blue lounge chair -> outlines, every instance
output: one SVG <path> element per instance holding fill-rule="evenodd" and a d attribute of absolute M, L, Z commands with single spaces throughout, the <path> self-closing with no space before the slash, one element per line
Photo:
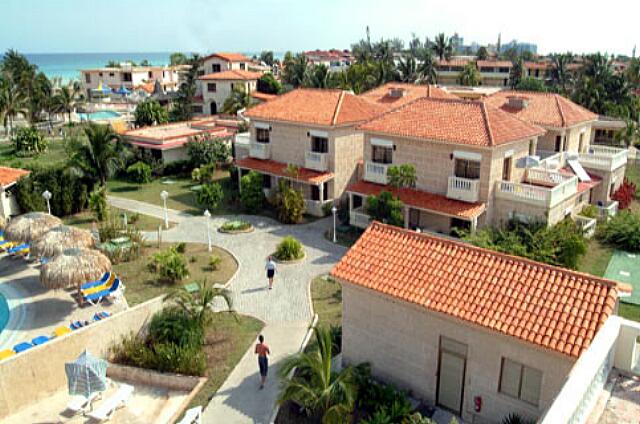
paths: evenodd
<path fill-rule="evenodd" d="M 121 282 L 117 277 L 112 285 L 109 289 L 108 289 L 93 293 L 84 297 L 84 299 L 91 304 L 94 305 L 102 301 L 104 297 L 112 296 L 119 290 L 121 289 Z"/>
<path fill-rule="evenodd" d="M 44 336 L 39 336 L 35 338 L 31 341 L 33 345 L 40 345 L 45 343 L 49 341 L 50 339 L 49 337 L 42 335 Z"/>
<path fill-rule="evenodd" d="M 108 312 L 104 311 L 97 313 L 93 316 L 94 321 L 99 321 L 107 318 L 111 315 Z"/>
<path fill-rule="evenodd" d="M 76 330 L 85 326 L 85 324 L 80 321 L 75 321 L 70 324 L 70 328 L 73 330 Z"/>
<path fill-rule="evenodd" d="M 13 347 L 14 352 L 19 353 L 27 350 L 35 346 L 30 343 L 26 342 L 23 342 L 18 344 Z"/>
<path fill-rule="evenodd" d="M 111 274 L 108 270 L 107 272 L 105 272 L 101 279 L 94 281 L 85 283 L 81 285 L 81 290 L 85 290 L 89 288 L 101 285 L 105 283 L 109 280 Z"/>
<path fill-rule="evenodd" d="M 14 254 L 22 250 L 29 248 L 29 244 L 25 244 L 27 243 L 17 246 L 13 247 L 8 250 L 7 253 L 12 254 Z"/>

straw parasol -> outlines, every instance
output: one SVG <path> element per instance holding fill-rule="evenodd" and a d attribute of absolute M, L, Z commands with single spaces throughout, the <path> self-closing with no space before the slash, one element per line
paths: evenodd
<path fill-rule="evenodd" d="M 53 228 L 37 239 L 32 243 L 30 248 L 31 254 L 37 257 L 51 257 L 67 249 L 74 248 L 91 248 L 95 246 L 95 241 L 90 232 L 78 228 L 64 225 Z"/>
<path fill-rule="evenodd" d="M 40 270 L 40 280 L 43 286 L 48 289 L 57 289 L 71 287 L 77 287 L 86 282 L 98 280 L 103 274 L 111 269 L 111 262 L 105 255 L 96 250 L 83 248 L 72 248 L 63 251 L 55 256 L 47 263 L 43 264 Z"/>
<path fill-rule="evenodd" d="M 6 224 L 6 219 L 2 217 L 0 217 L 0 230 L 4 230 L 4 227 L 5 229 L 7 222 Z"/>
<path fill-rule="evenodd" d="M 14 218 L 8 223 L 5 229 L 5 238 L 15 242 L 21 242 L 25 243 L 34 241 L 52 228 L 62 224 L 60 219 L 47 213 L 39 212 L 29 212 Z"/>

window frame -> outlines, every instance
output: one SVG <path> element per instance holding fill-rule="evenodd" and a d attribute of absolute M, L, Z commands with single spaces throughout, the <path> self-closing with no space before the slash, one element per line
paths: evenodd
<path fill-rule="evenodd" d="M 373 163 L 387 164 L 389 165 L 393 163 L 393 148 L 391 147 L 372 145 L 371 155 L 371 159 Z M 376 154 L 379 152 L 384 152 L 380 155 Z"/>
<path fill-rule="evenodd" d="M 481 162 L 467 159 L 459 158 L 455 158 L 454 163 L 454 176 L 471 180 L 479 180 L 481 175 Z M 459 169 L 458 165 L 463 163 L 463 168 L 464 172 L 461 172 L 459 176 Z M 477 164 L 477 177 L 474 177 L 475 174 L 469 171 L 474 170 L 474 172 Z M 471 167 L 472 163 L 475 166 Z"/>
<path fill-rule="evenodd" d="M 543 371 L 533 367 L 524 364 L 506 357 L 502 357 L 501 360 L 500 372 L 498 382 L 498 392 L 501 394 L 520 401 L 535 407 L 540 407 L 540 402 L 543 379 Z M 525 377 L 525 369 L 527 369 L 531 372 L 539 374 L 539 381 L 537 397 L 537 403 L 523 398 L 523 384 Z M 504 386 L 503 378 L 505 374 L 504 372 L 506 360 L 519 367 L 517 386 L 518 393 L 516 397 L 512 394 L 505 391 Z"/>
<path fill-rule="evenodd" d="M 207 92 L 212 93 L 218 92 L 217 91 L 217 85 L 218 84 L 209 82 L 208 84 L 207 82 Z"/>
<path fill-rule="evenodd" d="M 261 143 L 267 144 L 270 143 L 270 130 L 265 128 L 257 128 L 255 129 L 256 133 L 256 142 Z M 266 133 L 267 137 L 265 138 L 264 136 Z"/>
<path fill-rule="evenodd" d="M 329 142 L 328 137 L 313 136 L 312 134 L 311 139 L 311 151 L 317 153 L 324 153 L 324 154 L 328 153 L 329 147 Z"/>

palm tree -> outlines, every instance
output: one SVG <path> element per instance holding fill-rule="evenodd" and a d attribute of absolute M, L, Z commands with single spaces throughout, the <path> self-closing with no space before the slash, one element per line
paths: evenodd
<path fill-rule="evenodd" d="M 424 49 L 419 57 L 418 74 L 419 72 L 420 81 L 429 84 L 435 84 L 437 81 L 436 62 L 430 50 Z"/>
<path fill-rule="evenodd" d="M 440 60 L 444 59 L 449 60 L 453 52 L 453 48 L 450 39 L 446 37 L 444 33 L 441 33 L 436 36 L 434 41 L 433 50 Z"/>
<path fill-rule="evenodd" d="M 458 82 L 462 85 L 467 86 L 479 86 L 481 79 L 481 77 L 474 63 L 468 63 L 463 69 L 460 74 L 458 78 Z"/>
<path fill-rule="evenodd" d="M 55 106 L 55 111 L 62 113 L 67 113 L 68 117 L 68 121 L 71 122 L 71 114 L 82 101 L 79 95 L 78 87 L 71 85 L 62 86 L 53 97 L 53 102 Z"/>
<path fill-rule="evenodd" d="M 348 422 L 348 417 L 353 410 L 357 392 L 356 375 L 353 367 L 345 367 L 339 372 L 333 371 L 332 366 L 333 345 L 330 332 L 327 328 L 315 327 L 314 333 L 318 348 L 307 352 L 303 352 L 286 359 L 281 367 L 279 374 L 284 383 L 277 402 L 281 404 L 287 401 L 293 401 L 313 415 L 321 416 L 323 424 L 328 424 Z M 293 376 L 293 370 L 297 370 Z"/>
<path fill-rule="evenodd" d="M 8 77 L 0 77 L 0 116 L 2 119 L 5 130 L 5 134 L 8 135 L 13 133 L 13 120 L 19 115 L 27 116 L 28 112 L 28 105 L 26 97 L 17 84 L 14 84 Z"/>
<path fill-rule="evenodd" d="M 520 83 L 524 77 L 525 70 L 522 58 L 519 58 L 512 62 L 512 67 L 510 71 L 509 81 L 511 89 L 515 89 Z"/>
<path fill-rule="evenodd" d="M 323 64 L 319 64 L 312 67 L 307 73 L 304 85 L 307 87 L 318 88 L 328 88 L 330 84 L 329 79 L 329 71 L 327 67 Z"/>
<path fill-rule="evenodd" d="M 487 60 L 488 56 L 488 52 L 485 46 L 480 46 L 477 51 L 476 56 L 478 60 Z"/>
<path fill-rule="evenodd" d="M 634 145 L 640 140 L 640 120 L 634 120 L 628 119 L 626 125 L 626 127 L 615 134 L 615 138 L 618 142 L 622 142 L 627 147 Z"/>
<path fill-rule="evenodd" d="M 254 102 L 249 92 L 245 91 L 244 86 L 234 86 L 231 93 L 224 103 L 221 112 L 223 113 L 235 115 L 239 111 L 248 107 L 254 104 Z"/>
<path fill-rule="evenodd" d="M 212 322 L 215 313 L 213 308 L 218 299 L 221 299 L 225 304 L 229 313 L 236 314 L 232 309 L 233 304 L 230 290 L 217 287 L 205 280 L 204 282 L 196 282 L 198 290 L 192 293 L 182 288 L 173 291 L 165 296 L 165 300 L 174 300 L 180 309 L 182 309 L 190 318 L 194 320 L 204 329 Z"/>
<path fill-rule="evenodd" d="M 632 58 L 627 69 L 626 74 L 628 79 L 630 83 L 636 87 L 640 87 L 640 58 Z"/>
<path fill-rule="evenodd" d="M 410 55 L 400 60 L 396 68 L 397 78 L 402 82 L 406 82 L 413 83 L 417 81 L 419 77 L 418 67 L 416 60 L 413 56 Z"/>
<path fill-rule="evenodd" d="M 551 78 L 554 83 L 560 87 L 560 91 L 565 96 L 568 92 L 568 88 L 573 84 L 573 77 L 568 67 L 573 62 L 573 54 L 569 52 L 562 54 L 555 54 L 551 56 L 552 66 Z"/>
<path fill-rule="evenodd" d="M 304 54 L 299 54 L 294 57 L 290 55 L 284 59 L 284 68 L 282 72 L 282 78 L 284 82 L 291 85 L 296 88 L 304 84 L 307 74 L 308 60 Z"/>
<path fill-rule="evenodd" d="M 86 138 L 82 138 L 72 139 L 69 146 L 70 154 L 69 162 L 72 169 L 104 185 L 108 179 L 123 165 L 123 151 L 120 136 L 114 132 L 111 126 L 91 123 L 84 130 Z"/>

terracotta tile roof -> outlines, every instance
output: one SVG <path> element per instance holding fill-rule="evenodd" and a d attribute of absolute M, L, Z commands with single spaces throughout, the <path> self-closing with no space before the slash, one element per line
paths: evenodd
<path fill-rule="evenodd" d="M 271 94 L 254 91 L 249 95 L 254 98 L 263 101 L 267 101 L 272 100 L 278 96 L 275 94 Z"/>
<path fill-rule="evenodd" d="M 523 63 L 525 69 L 539 69 L 544 70 L 549 69 L 551 68 L 551 64 L 547 62 L 524 62 L 524 65 Z"/>
<path fill-rule="evenodd" d="M 483 67 L 506 67 L 510 68 L 513 67 L 513 63 L 510 61 L 499 61 L 483 60 L 479 60 L 476 62 L 478 68 Z"/>
<path fill-rule="evenodd" d="M 420 98 L 399 108 L 390 111 L 359 126 L 361 130 L 392 135 L 419 138 L 452 143 L 481 146 L 494 146 L 509 142 L 542 135 L 545 131 L 541 128 L 527 123 L 509 114 L 479 102 L 474 102 L 458 99 L 440 99 Z"/>
<path fill-rule="evenodd" d="M 257 119 L 303 123 L 327 126 L 343 125 L 361 122 L 366 120 L 383 112 L 385 108 L 363 99 L 348 92 L 340 90 L 316 89 L 296 89 L 273 100 L 254 107 L 246 112 L 245 116 Z"/>
<path fill-rule="evenodd" d="M 399 198 L 405 205 L 450 216 L 469 220 L 482 214 L 485 209 L 485 205 L 480 203 L 471 203 L 450 199 L 442 195 L 419 190 L 406 188 L 400 189 L 395 189 L 389 186 L 385 186 L 364 181 L 360 181 L 347 187 L 347 191 L 360 194 L 365 196 L 376 195 L 383 191 L 391 192 L 395 196 Z"/>
<path fill-rule="evenodd" d="M 239 53 L 217 52 L 219 53 L 214 53 L 204 57 L 200 61 L 205 61 L 211 58 L 216 57 L 224 60 L 230 62 L 248 62 L 251 60 L 244 55 Z"/>
<path fill-rule="evenodd" d="M 444 98 L 457 99 L 456 96 L 434 85 L 422 85 L 403 83 L 388 83 L 361 94 L 359 97 L 373 102 L 388 109 L 399 107 L 421 97 L 436 98 Z M 391 96 L 391 91 L 394 89 L 403 90 L 403 95 L 398 97 Z"/>
<path fill-rule="evenodd" d="M 444 60 L 437 60 L 437 66 L 442 67 L 455 66 L 459 67 L 463 67 L 471 61 L 467 59 L 456 59 L 448 60 L 442 59 Z"/>
<path fill-rule="evenodd" d="M 619 291 L 629 288 L 608 280 L 480 248 L 464 243 L 402 229 L 374 222 L 333 269 L 331 274 L 341 280 L 466 321 L 572 357 L 577 357 L 589 346 L 598 330 L 614 311 Z"/>
<path fill-rule="evenodd" d="M 23 169 L 0 166 L 0 186 L 6 186 L 16 182 L 22 177 L 30 173 L 31 172 Z"/>
<path fill-rule="evenodd" d="M 300 167 L 297 177 L 293 178 L 286 172 L 288 164 L 274 161 L 272 160 L 263 160 L 251 158 L 247 158 L 236 161 L 236 167 L 253 170 L 271 175 L 282 177 L 305 183 L 316 185 L 320 184 L 333 178 L 335 174 L 328 172 L 319 172 L 305 168 Z"/>
<path fill-rule="evenodd" d="M 597 119 L 597 115 L 579 105 L 560 95 L 555 93 L 547 93 L 512 91 L 500 91 L 486 98 L 485 102 L 504 111 L 509 112 L 528 122 L 540 125 L 549 126 L 557 128 L 570 126 L 584 122 L 592 121 Z M 524 97 L 529 102 L 525 108 L 519 109 L 508 106 L 508 97 Z"/>
<path fill-rule="evenodd" d="M 258 72 L 254 72 L 241 70 L 227 70 L 219 72 L 207 74 L 200 77 L 197 79 L 206 81 L 211 80 L 244 80 L 246 81 L 259 79 L 263 74 Z"/>

